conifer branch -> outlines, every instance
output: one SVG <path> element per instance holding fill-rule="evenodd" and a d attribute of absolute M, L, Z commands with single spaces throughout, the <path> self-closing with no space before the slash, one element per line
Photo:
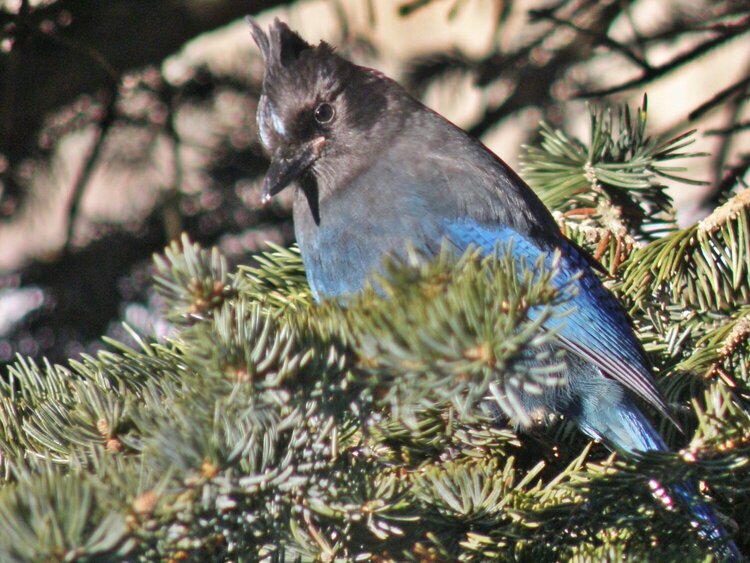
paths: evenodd
<path fill-rule="evenodd" d="M 637 240 L 652 240 L 675 229 L 674 216 L 671 199 L 666 192 L 665 180 L 691 184 L 702 183 L 675 175 L 683 168 L 671 166 L 671 160 L 704 155 L 683 151 L 691 142 L 692 131 L 671 138 L 651 137 L 646 135 L 647 103 L 644 96 L 643 107 L 636 110 L 633 116 L 627 106 L 616 112 L 590 107 L 590 137 L 586 143 L 573 138 L 543 122 L 540 131 L 542 138 L 540 147 L 524 146 L 521 158 L 521 167 L 524 178 L 537 192 L 545 203 L 569 219 L 591 219 L 610 231 L 618 238 L 631 237 Z"/>

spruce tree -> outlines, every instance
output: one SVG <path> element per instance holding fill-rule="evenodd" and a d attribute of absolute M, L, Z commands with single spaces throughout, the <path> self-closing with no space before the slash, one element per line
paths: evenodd
<path fill-rule="evenodd" d="M 549 420 L 521 432 L 499 418 L 496 397 L 504 397 L 503 411 L 513 413 L 513 395 L 556 383 L 565 356 L 549 357 L 545 343 L 554 336 L 539 327 L 568 294 L 549 283 L 556 271 L 501 258 L 444 255 L 429 265 L 390 262 L 377 291 L 369 291 L 346 302 L 313 303 L 297 249 L 274 247 L 256 263 L 230 272 L 218 251 L 199 248 L 185 237 L 156 259 L 156 280 L 177 333 L 160 343 L 139 339 L 135 349 L 112 340 L 110 350 L 63 367 L 17 360 L 1 388 L 0 408 L 3 485 L 0 495 L 0 559 L 4 561 L 82 560 L 389 561 L 581 560 L 711 558 L 709 547 L 692 529 L 688 512 L 665 491 L 670 482 L 695 479 L 731 529 L 746 518 L 750 504 L 748 385 L 748 290 L 750 203 L 747 190 L 736 193 L 696 226 L 678 230 L 663 181 L 676 178 L 672 160 L 688 157 L 689 134 L 667 139 L 647 135 L 645 106 L 632 113 L 625 109 L 591 110 L 591 137 L 584 142 L 544 124 L 539 146 L 524 148 L 524 176 L 555 210 L 568 235 L 603 263 L 605 278 L 629 308 L 685 435 L 663 428 L 675 451 L 623 459 L 588 441 L 565 420 Z M 518 358 L 536 355 L 539 367 L 529 370 Z M 532 321 L 527 312 L 533 307 L 543 312 Z"/>
<path fill-rule="evenodd" d="M 514 396 L 559 383 L 565 356 L 549 356 L 542 324 L 570 294 L 549 284 L 556 268 L 446 252 L 431 264 L 389 261 L 379 287 L 345 302 L 314 303 L 297 249 L 271 246 L 253 264 L 231 269 L 216 249 L 202 248 L 184 236 L 156 258 L 154 283 L 166 302 L 164 313 L 175 332 L 160 342 L 131 332 L 135 346 L 108 339 L 109 350 L 61 366 L 19 357 L 0 382 L 0 561 L 574 561 L 713 560 L 711 546 L 695 532 L 685 507 L 668 493 L 670 483 L 694 480 L 744 553 L 750 554 L 750 536 L 743 526 L 750 515 L 750 346 L 750 193 L 743 181 L 750 155 L 730 164 L 722 157 L 707 205 L 713 210 L 697 224 L 679 229 L 667 187 L 697 182 L 680 169 L 687 159 L 704 157 L 690 148 L 694 133 L 652 134 L 645 101 L 636 109 L 605 101 L 607 95 L 647 84 L 750 30 L 746 5 L 724 0 L 700 23 L 684 13 L 667 29 L 619 42 L 607 34 L 614 19 L 627 14 L 629 3 L 561 3 L 531 14 L 550 28 L 514 53 L 494 53 L 478 61 L 452 53 L 414 66 L 410 79 L 415 90 L 443 73 L 470 72 L 486 87 L 502 75 L 514 85 L 505 101 L 486 111 L 471 129 L 477 136 L 532 101 L 520 92 L 534 75 L 547 85 L 598 45 L 629 59 L 639 74 L 613 87 L 581 93 L 593 99 L 588 137 L 580 139 L 548 122 L 541 123 L 538 139 L 522 149 L 522 175 L 554 212 L 564 232 L 604 266 L 601 275 L 629 311 L 682 433 L 664 420 L 660 429 L 674 452 L 624 458 L 589 440 L 565 419 L 531 420 L 514 408 Z M 733 124 L 719 133 L 728 143 L 747 127 L 740 114 L 750 82 L 746 75 L 686 117 L 686 124 L 719 107 L 734 104 Z M 648 62 L 648 47 L 707 30 L 715 35 L 661 65 Z M 530 53 L 552 37 L 561 45 L 547 64 L 529 65 Z M 430 2 L 405 2 L 405 14 Z M 539 359 L 533 369 L 518 359 L 531 355 Z M 563 102 L 545 98 L 544 109 Z"/>

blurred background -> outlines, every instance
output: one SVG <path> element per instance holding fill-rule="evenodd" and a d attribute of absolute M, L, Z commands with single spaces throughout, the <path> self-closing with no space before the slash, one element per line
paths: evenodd
<path fill-rule="evenodd" d="M 58 362 L 103 348 L 102 334 L 126 340 L 123 320 L 139 334 L 162 336 L 171 330 L 159 314 L 159 301 L 151 289 L 151 256 L 184 231 L 203 245 L 217 245 L 233 264 L 249 263 L 268 241 L 286 245 L 293 241 L 289 192 L 266 208 L 259 205 L 259 186 L 268 161 L 257 139 L 255 113 L 263 67 L 243 17 L 253 13 L 264 27 L 278 16 L 313 44 L 324 39 L 353 61 L 385 71 L 429 105 L 481 139 L 517 170 L 523 143 L 535 143 L 540 119 L 586 139 L 589 120 L 586 104 L 638 106 L 648 93 L 649 131 L 656 136 L 698 129 L 692 149 L 707 155 L 681 162 L 688 170 L 679 174 L 704 182 L 700 187 L 676 184 L 672 192 L 682 225 L 690 225 L 711 210 L 750 168 L 750 4 L 745 0 L 300 0 L 288 2 L 268 0 L 0 0 L 0 363 L 11 362 L 16 354 Z"/>

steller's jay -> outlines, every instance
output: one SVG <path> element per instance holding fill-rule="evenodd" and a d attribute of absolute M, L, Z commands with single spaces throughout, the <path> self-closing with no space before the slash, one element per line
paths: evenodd
<path fill-rule="evenodd" d="M 273 157 L 262 188 L 264 202 L 291 184 L 295 188 L 293 208 L 295 232 L 311 289 L 317 300 L 361 291 L 383 265 L 384 256 L 404 256 L 408 248 L 425 257 L 435 256 L 446 243 L 460 253 L 473 246 L 489 254 L 507 249 L 530 265 L 540 258 L 549 264 L 556 253 L 561 254 L 558 283 L 575 283 L 578 294 L 562 306 L 568 313 L 556 326 L 560 346 L 568 351 L 566 386 L 521 398 L 528 412 L 560 413 L 576 421 L 586 434 L 626 453 L 651 450 L 666 451 L 668 446 L 631 398 L 637 396 L 671 419 L 667 406 L 655 383 L 646 356 L 622 307 L 591 270 L 592 260 L 562 235 L 552 216 L 531 189 L 499 158 L 478 141 L 412 97 L 396 83 L 375 70 L 358 66 L 338 56 L 325 42 L 313 47 L 277 19 L 267 35 L 253 20 L 248 19 L 266 67 L 257 116 L 261 142 Z M 742 560 L 711 508 L 700 501 L 693 483 L 682 483 L 672 489 L 690 505 L 702 535 L 723 544 L 719 556 L 729 560 Z"/>

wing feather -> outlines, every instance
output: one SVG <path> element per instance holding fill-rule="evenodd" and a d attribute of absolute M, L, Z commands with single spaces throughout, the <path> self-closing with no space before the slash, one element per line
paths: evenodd
<path fill-rule="evenodd" d="M 560 272 L 553 283 L 560 288 L 571 282 L 577 286 L 577 294 L 562 306 L 565 315 L 550 321 L 546 327 L 557 329 L 560 340 L 566 348 L 589 361 L 649 403 L 673 422 L 665 401 L 656 385 L 644 351 L 633 330 L 629 318 L 617 300 L 603 285 L 599 279 L 592 271 L 586 258 L 578 248 L 561 238 L 559 245 L 561 256 Z M 509 227 L 486 226 L 471 220 L 454 220 L 446 223 L 447 239 L 460 253 L 472 246 L 479 247 L 489 254 L 509 248 L 519 260 L 524 259 L 527 266 L 533 265 L 542 255 L 546 266 L 551 267 L 556 247 L 552 245 L 543 245 Z"/>

